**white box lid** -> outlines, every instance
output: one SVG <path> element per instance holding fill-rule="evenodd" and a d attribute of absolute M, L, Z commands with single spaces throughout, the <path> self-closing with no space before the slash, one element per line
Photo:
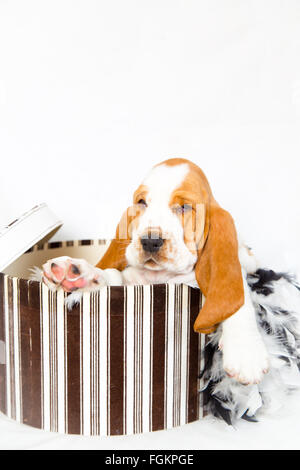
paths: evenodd
<path fill-rule="evenodd" d="M 58 229 L 62 226 L 62 222 L 48 207 L 45 203 L 43 203 L 33 207 L 33 208 L 14 220 L 6 226 L 0 228 L 0 272 L 2 271 L 19 257 L 34 245 L 39 242 L 43 242 L 51 238 Z"/>

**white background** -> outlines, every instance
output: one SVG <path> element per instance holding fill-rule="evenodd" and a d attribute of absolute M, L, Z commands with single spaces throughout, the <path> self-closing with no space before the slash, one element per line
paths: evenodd
<path fill-rule="evenodd" d="M 189 158 L 202 167 L 220 204 L 232 213 L 245 239 L 263 263 L 270 267 L 299 270 L 300 243 L 299 186 L 300 154 L 300 1 L 256 0 L 65 0 L 0 0 L 0 153 L 1 165 L 0 210 L 2 223 L 39 202 L 46 202 L 65 222 L 56 239 L 112 237 L 119 217 L 131 200 L 133 191 L 153 164 L 173 156 Z M 96 447 L 227 448 L 300 448 L 299 433 L 300 407 L 297 400 L 289 402 L 284 411 L 257 424 L 240 423 L 236 431 L 210 419 L 178 430 L 131 438 L 101 440 L 63 437 L 27 430 L 3 418 L 0 422 L 0 447 L 82 447 Z"/>

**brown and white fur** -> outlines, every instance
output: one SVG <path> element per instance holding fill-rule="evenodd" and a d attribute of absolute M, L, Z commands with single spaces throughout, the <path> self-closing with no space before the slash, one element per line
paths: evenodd
<path fill-rule="evenodd" d="M 152 284 L 163 283 L 185 283 L 201 289 L 205 297 L 205 302 L 196 320 L 194 327 L 196 332 L 211 333 L 221 324 L 222 331 L 218 346 L 223 352 L 223 367 L 228 375 L 244 385 L 259 383 L 269 368 L 269 360 L 265 345 L 256 323 L 255 312 L 246 280 L 247 274 L 255 272 L 256 268 L 255 259 L 249 249 L 239 241 L 232 217 L 215 201 L 207 179 L 199 167 L 186 159 L 170 159 L 155 166 L 134 193 L 132 206 L 127 209 L 117 228 L 115 238 L 95 268 L 84 260 L 62 257 L 50 260 L 43 267 L 43 279 L 50 289 L 62 288 L 71 293 L 67 300 L 69 308 L 80 299 L 82 292 L 95 290 L 104 285 Z"/>

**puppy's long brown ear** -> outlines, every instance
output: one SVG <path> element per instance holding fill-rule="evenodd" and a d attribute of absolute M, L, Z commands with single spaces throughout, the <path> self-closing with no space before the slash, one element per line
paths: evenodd
<path fill-rule="evenodd" d="M 126 249 L 130 243 L 130 235 L 129 237 L 130 225 L 135 215 L 134 207 L 129 207 L 122 216 L 120 221 L 117 227 L 115 238 L 111 242 L 107 250 L 101 259 L 96 266 L 101 269 L 115 268 L 121 271 L 125 269 L 127 265 L 127 261 L 125 255 Z"/>
<path fill-rule="evenodd" d="M 236 231 L 233 219 L 230 214 L 213 202 L 209 209 L 209 225 L 206 240 L 195 267 L 195 273 L 198 284 L 206 299 L 204 305 L 195 321 L 194 328 L 195 332 L 208 333 L 213 332 L 218 324 L 236 312 L 244 303 L 244 291 L 241 267 L 238 256 L 238 244 Z"/>

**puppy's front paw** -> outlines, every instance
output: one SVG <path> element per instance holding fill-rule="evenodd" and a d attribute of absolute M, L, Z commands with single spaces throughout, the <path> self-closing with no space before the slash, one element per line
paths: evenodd
<path fill-rule="evenodd" d="M 75 259 L 67 257 L 60 257 L 58 258 L 52 259 L 43 265 L 43 280 L 50 289 L 55 290 L 60 287 L 66 292 L 72 292 L 80 290 L 94 290 L 105 284 L 105 281 L 101 270 L 91 265 L 86 261 L 82 259 Z"/>
<path fill-rule="evenodd" d="M 260 382 L 269 369 L 269 358 L 264 344 L 260 337 L 256 335 L 254 337 L 242 338 L 241 337 L 235 338 L 232 337 L 228 338 L 223 334 L 219 343 L 219 348 L 223 353 L 223 366 L 226 373 L 233 378 L 242 384 L 247 385 L 256 384 Z"/>

